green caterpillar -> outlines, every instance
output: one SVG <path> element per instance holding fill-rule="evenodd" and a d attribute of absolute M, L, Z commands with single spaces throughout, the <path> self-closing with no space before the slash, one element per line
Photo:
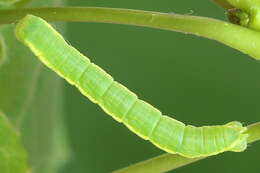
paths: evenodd
<path fill-rule="evenodd" d="M 47 22 L 40 18 L 32 15 L 28 15 L 19 22 L 16 27 L 16 35 L 19 40 L 31 49 L 34 53 L 43 63 L 80 90 L 82 94 L 89 98 L 92 102 L 96 103 L 108 114 L 118 121 L 123 123 L 132 131 L 139 136 L 146 140 L 150 140 L 153 144 L 169 153 L 176 153 L 190 158 L 214 155 L 222 152 L 229 151 L 241 152 L 245 150 L 247 146 L 247 134 L 243 134 L 247 129 L 238 122 L 232 122 L 224 125 L 195 127 L 196 126 L 186 125 L 176 120 L 164 115 L 158 110 L 144 101 L 139 99 L 135 94 L 119 83 L 115 81 L 112 77 L 95 64 L 91 63 L 89 59 L 83 55 L 74 48 L 66 43 L 62 36 L 51 27 Z"/>

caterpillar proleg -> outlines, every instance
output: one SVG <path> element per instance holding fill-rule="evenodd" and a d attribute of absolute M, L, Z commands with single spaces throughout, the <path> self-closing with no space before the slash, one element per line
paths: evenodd
<path fill-rule="evenodd" d="M 227 151 L 233 151 L 237 152 L 244 151 L 247 146 L 247 134 L 244 134 L 246 127 L 243 127 L 241 123 L 235 121 L 224 125 L 195 127 L 195 126 L 188 125 L 164 115 L 158 110 L 144 101 L 139 99 L 135 94 L 119 83 L 115 81 L 112 77 L 71 46 L 67 44 L 60 34 L 52 28 L 50 24 L 38 17 L 32 15 L 28 15 L 18 22 L 15 33 L 18 39 L 32 50 L 35 55 L 47 66 L 80 90 L 80 92 L 93 102 L 98 104 L 106 113 L 110 115 L 119 122 L 121 122 L 136 134 L 146 140 L 150 141 L 155 145 L 165 151 L 171 153 L 175 153 L 190 158 L 208 156 Z"/>

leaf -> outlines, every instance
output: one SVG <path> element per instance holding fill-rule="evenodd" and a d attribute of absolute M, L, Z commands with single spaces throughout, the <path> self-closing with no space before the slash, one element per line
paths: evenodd
<path fill-rule="evenodd" d="M 63 117 L 63 109 L 62 105 L 63 101 L 63 84 L 61 80 L 41 65 L 27 48 L 18 42 L 14 36 L 14 29 L 13 25 L 3 25 L 0 29 L 5 45 L 6 60 L 4 62 L 0 67 L 0 109 L 7 114 L 9 119 L 19 131 L 23 142 L 28 153 L 29 164 L 33 172 L 42 173 L 55 173 L 59 168 L 68 158 L 68 153 L 69 151 L 66 139 L 66 131 L 64 130 Z M 48 5 L 55 5 L 63 2 L 59 0 L 55 1 L 47 0 L 49 1 L 32 1 L 31 6 Z M 0 172 L 2 173 L 1 167 Z"/>
<path fill-rule="evenodd" d="M 19 135 L 18 134 L 8 121 L 6 116 L 1 112 L 0 113 L 0 167 L 1 173 L 23 173 L 27 171 L 27 156 L 25 150 L 21 144 Z"/>

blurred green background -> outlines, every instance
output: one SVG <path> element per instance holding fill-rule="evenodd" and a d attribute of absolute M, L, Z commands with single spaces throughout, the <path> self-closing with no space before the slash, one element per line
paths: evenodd
<path fill-rule="evenodd" d="M 188 124 L 199 125 L 223 124 L 233 120 L 242 121 L 245 125 L 259 121 L 260 107 L 260 63 L 239 52 L 214 41 L 180 33 L 138 27 L 108 24 L 82 23 L 69 23 L 66 38 L 70 43 L 84 54 L 91 58 L 93 62 L 107 71 L 117 80 L 136 93 L 142 99 L 150 103 L 161 110 L 164 114 L 168 115 Z M 164 153 L 150 143 L 141 139 L 107 115 L 97 106 L 84 97 L 72 86 L 66 84 L 66 94 L 65 107 L 67 127 L 72 154 L 70 162 L 59 172 L 64 173 L 105 173 Z M 96 0 L 79 0 L 69 2 L 71 6 L 92 6 L 126 8 L 186 14 L 198 15 L 224 19 L 224 12 L 210 1 L 192 1 L 188 0 L 176 1 L 171 0 L 157 1 L 144 0 L 140 1 Z M 245 153 L 225 153 L 193 164 L 179 169 L 173 172 L 180 173 L 200 172 L 223 173 L 228 173 L 232 172 L 241 173 L 247 172 L 258 173 L 260 169 L 259 159 L 260 143 L 258 142 L 249 147 Z"/>

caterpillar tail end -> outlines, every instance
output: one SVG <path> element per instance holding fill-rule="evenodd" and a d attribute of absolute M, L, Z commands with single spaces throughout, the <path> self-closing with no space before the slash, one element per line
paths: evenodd
<path fill-rule="evenodd" d="M 245 133 L 244 133 L 247 129 L 247 127 L 243 127 L 242 123 L 241 123 L 237 121 L 232 121 L 234 122 L 231 122 L 225 125 L 227 125 L 227 126 L 240 132 L 240 136 L 239 136 L 238 140 L 236 140 L 230 149 L 230 151 L 237 152 L 244 152 L 242 151 L 246 150 L 247 146 L 247 139 L 249 135 Z"/>

